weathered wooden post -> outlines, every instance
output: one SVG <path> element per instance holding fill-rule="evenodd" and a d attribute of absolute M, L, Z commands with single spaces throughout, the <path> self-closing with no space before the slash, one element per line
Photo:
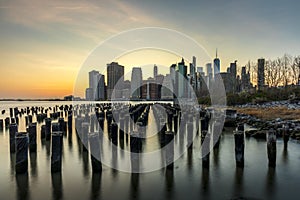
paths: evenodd
<path fill-rule="evenodd" d="M 168 130 L 172 131 L 173 123 L 172 124 L 173 120 L 173 113 L 170 111 L 168 111 L 167 114 L 167 118 Z"/>
<path fill-rule="evenodd" d="M 139 135 L 140 133 L 136 131 L 132 131 L 130 135 L 130 142 L 131 160 L 131 167 L 132 173 L 138 173 L 139 171 L 139 154 L 141 150 L 141 141 L 139 137 Z"/>
<path fill-rule="evenodd" d="M 267 139 L 267 151 L 269 162 L 269 167 L 273 167 L 273 169 L 276 165 L 276 135 L 274 130 L 272 129 L 271 128 L 268 132 Z"/>
<path fill-rule="evenodd" d="M 3 119 L 0 119 L 0 130 L 3 130 L 3 126 L 4 128 L 3 123 Z"/>
<path fill-rule="evenodd" d="M 204 118 L 201 119 L 201 131 L 208 131 L 209 123 L 209 118 L 207 114 L 206 114 Z"/>
<path fill-rule="evenodd" d="M 130 130 L 129 129 L 130 116 L 131 115 L 127 114 L 125 116 L 125 128 L 126 136 L 127 138 Z"/>
<path fill-rule="evenodd" d="M 165 124 L 165 119 L 163 118 L 161 118 L 159 122 L 159 128 L 160 132 L 159 130 L 160 136 L 160 143 L 161 147 L 164 147 L 165 145 L 165 134 L 167 127 L 166 122 Z"/>
<path fill-rule="evenodd" d="M 174 166 L 173 161 L 174 163 L 174 132 L 172 131 L 166 131 L 165 136 L 166 153 L 166 159 L 167 169 L 169 170 L 173 170 Z"/>
<path fill-rule="evenodd" d="M 64 118 L 59 118 L 58 122 L 60 126 L 60 131 L 63 131 L 61 132 L 66 133 L 66 124 L 64 120 Z"/>
<path fill-rule="evenodd" d="M 176 115 L 178 114 L 174 115 L 174 130 L 175 134 L 177 134 L 178 128 L 178 115 Z"/>
<path fill-rule="evenodd" d="M 289 138 L 290 136 L 288 132 L 289 127 L 287 126 L 289 125 L 284 125 L 283 130 L 283 135 L 282 135 L 284 143 L 284 149 L 287 149 L 288 145 Z"/>
<path fill-rule="evenodd" d="M 17 124 L 19 124 L 19 117 L 17 116 L 15 117 L 16 123 Z"/>
<path fill-rule="evenodd" d="M 237 127 L 237 130 L 234 135 L 235 141 L 235 150 L 236 166 L 242 168 L 244 167 L 244 125 L 242 124 Z"/>
<path fill-rule="evenodd" d="M 187 125 L 187 141 L 188 149 L 191 150 L 193 149 L 193 130 L 194 132 L 193 122 L 188 122 Z"/>
<path fill-rule="evenodd" d="M 27 173 L 28 169 L 28 134 L 25 132 L 18 132 L 16 135 L 15 139 L 16 145 L 16 161 L 15 168 L 16 174 L 20 174 Z"/>
<path fill-rule="evenodd" d="M 54 131 L 56 132 L 52 132 L 52 146 L 51 163 L 51 173 L 60 172 L 61 172 L 62 164 L 61 160 L 62 158 L 62 132 L 60 131 Z"/>
<path fill-rule="evenodd" d="M 28 124 L 32 123 L 32 118 L 33 120 L 32 116 L 33 115 L 28 115 Z"/>
<path fill-rule="evenodd" d="M 10 124 L 10 118 L 8 117 L 6 118 L 5 119 L 5 128 L 8 128 Z"/>
<path fill-rule="evenodd" d="M 91 159 L 92 169 L 93 173 L 98 173 L 102 171 L 102 169 L 101 156 L 100 151 L 99 134 L 95 132 L 89 134 L 89 141 L 90 147 Z"/>
<path fill-rule="evenodd" d="M 15 153 L 16 148 L 15 141 L 16 133 L 18 132 L 18 128 L 17 124 L 13 123 L 15 124 L 10 124 L 9 130 L 10 142 L 10 153 Z"/>
<path fill-rule="evenodd" d="M 52 132 L 57 132 L 61 131 L 60 126 L 61 125 L 57 122 L 53 123 L 52 124 Z"/>
<path fill-rule="evenodd" d="M 73 134 L 72 133 L 73 127 L 72 128 L 73 122 L 73 117 L 72 112 L 70 109 L 68 112 L 68 132 L 69 136 Z"/>
<path fill-rule="evenodd" d="M 29 136 L 29 145 L 30 153 L 35 152 L 36 152 L 37 148 L 36 138 L 37 136 L 37 132 L 36 123 L 31 123 L 29 126 L 28 130 Z"/>
<path fill-rule="evenodd" d="M 46 134 L 46 127 L 47 126 L 43 125 L 41 127 L 41 139 L 45 139 L 46 135 L 45 132 Z"/>
<path fill-rule="evenodd" d="M 87 152 L 88 150 L 89 141 L 88 137 L 89 131 L 89 123 L 85 122 L 83 123 L 82 124 L 82 138 L 81 138 L 83 145 L 83 151 Z"/>
<path fill-rule="evenodd" d="M 77 117 L 75 120 L 75 127 L 78 138 L 79 137 L 83 136 L 82 135 L 82 131 L 83 133 L 82 128 L 82 124 L 84 120 L 84 118 L 82 117 Z"/>
<path fill-rule="evenodd" d="M 10 112 L 8 113 L 10 113 L 10 117 L 13 118 L 13 108 L 9 108 Z"/>
<path fill-rule="evenodd" d="M 46 118 L 45 121 L 45 131 L 46 141 L 50 141 L 51 137 L 51 118 Z"/>
<path fill-rule="evenodd" d="M 110 131 L 111 133 L 111 140 L 113 144 L 117 146 L 118 144 L 118 127 L 116 123 L 111 123 Z"/>
<path fill-rule="evenodd" d="M 120 118 L 119 121 L 119 137 L 120 141 L 124 141 L 124 134 L 125 136 L 124 131 L 124 118 Z"/>
<path fill-rule="evenodd" d="M 209 169 L 210 161 L 209 156 L 210 158 L 210 152 L 209 154 L 210 148 L 210 133 L 209 133 L 205 130 L 201 132 L 201 146 L 202 162 L 202 168 L 204 168 Z"/>
<path fill-rule="evenodd" d="M 16 123 L 16 122 L 15 118 L 11 118 L 11 124 Z"/>

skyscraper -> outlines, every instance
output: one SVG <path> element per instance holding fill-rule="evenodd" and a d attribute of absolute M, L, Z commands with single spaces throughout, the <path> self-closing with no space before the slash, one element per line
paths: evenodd
<path fill-rule="evenodd" d="M 97 71 L 94 70 L 89 72 L 89 90 L 86 90 L 86 96 L 87 100 L 104 100 L 105 98 L 105 92 L 104 94 L 105 88 L 104 75 L 101 74 Z"/>
<path fill-rule="evenodd" d="M 179 98 L 186 98 L 187 96 L 187 65 L 186 67 L 183 57 L 182 60 L 180 63 L 178 63 L 176 71 L 178 72 L 178 94 L 177 94 Z"/>
<path fill-rule="evenodd" d="M 87 101 L 91 101 L 94 100 L 93 97 L 92 88 L 86 88 L 85 94 L 85 98 Z"/>
<path fill-rule="evenodd" d="M 178 80 L 178 75 L 176 71 L 176 68 L 177 64 L 172 64 L 170 67 L 170 76 L 172 85 L 173 91 L 172 91 L 175 98 L 175 94 L 176 96 L 178 92 L 178 83 L 177 78 Z"/>
<path fill-rule="evenodd" d="M 89 91 L 89 95 L 87 95 L 91 98 L 88 100 L 96 100 L 97 96 L 98 86 L 98 80 L 99 76 L 98 78 L 99 72 L 94 70 L 89 72 L 89 87 L 91 90 Z"/>
<path fill-rule="evenodd" d="M 262 59 L 258 59 L 258 65 L 257 78 L 257 82 L 258 90 L 261 90 L 263 87 L 265 83 L 264 75 L 265 59 L 261 58 Z"/>
<path fill-rule="evenodd" d="M 97 77 L 98 82 L 98 86 L 96 87 L 98 87 L 97 94 L 96 96 L 97 100 L 105 100 L 105 77 L 104 75 L 99 73 Z"/>
<path fill-rule="evenodd" d="M 189 75 L 190 80 L 189 83 L 190 83 L 192 88 L 195 89 L 196 89 L 196 58 L 197 57 L 193 56 L 193 63 L 190 63 L 190 77 Z"/>
<path fill-rule="evenodd" d="M 135 67 L 132 69 L 131 80 L 131 98 L 134 99 L 140 99 L 141 97 L 141 92 L 142 92 L 141 90 L 143 78 L 142 80 L 142 71 L 140 67 Z"/>
<path fill-rule="evenodd" d="M 211 73 L 212 75 L 212 64 L 211 63 L 207 63 L 206 66 L 206 75 L 209 76 L 210 76 Z"/>
<path fill-rule="evenodd" d="M 107 98 L 109 99 L 114 98 L 122 98 L 122 93 L 124 78 L 124 66 L 120 65 L 116 62 L 111 62 L 113 63 L 107 64 Z M 112 95 L 113 93 L 113 97 Z"/>
<path fill-rule="evenodd" d="M 163 85 L 161 89 L 161 99 L 173 99 L 173 87 L 172 83 L 171 76 L 170 74 L 166 74 L 166 75 L 163 81 Z"/>
<path fill-rule="evenodd" d="M 204 72 L 203 69 L 203 67 L 197 67 L 197 72 L 200 73 Z"/>
<path fill-rule="evenodd" d="M 155 78 L 158 74 L 158 69 L 156 65 L 154 65 L 153 72 L 153 78 Z"/>
<path fill-rule="evenodd" d="M 214 74 L 216 74 L 220 73 L 220 58 L 219 60 L 217 53 L 217 49 L 216 52 L 216 57 L 213 62 L 214 64 Z"/>
<path fill-rule="evenodd" d="M 230 63 L 230 72 L 233 78 L 236 78 L 237 74 L 237 64 L 235 63 L 238 61 L 236 61 L 232 63 Z"/>

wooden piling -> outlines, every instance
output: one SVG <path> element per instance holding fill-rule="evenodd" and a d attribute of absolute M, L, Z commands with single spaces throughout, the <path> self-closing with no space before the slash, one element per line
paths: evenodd
<path fill-rule="evenodd" d="M 52 132 L 52 146 L 51 163 L 51 173 L 60 172 L 61 172 L 62 164 L 61 159 L 62 161 L 62 132 L 60 131 L 55 131 L 57 132 Z"/>
<path fill-rule="evenodd" d="M 101 155 L 100 150 L 99 134 L 95 132 L 89 134 L 89 142 L 90 146 L 91 160 L 92 169 L 93 173 L 98 173 L 102 171 Z"/>
<path fill-rule="evenodd" d="M 15 153 L 16 149 L 16 145 L 15 141 L 16 133 L 18 132 L 18 128 L 17 124 L 13 123 L 15 124 L 10 124 L 9 130 L 10 142 L 10 153 Z"/>
<path fill-rule="evenodd" d="M 174 132 L 172 131 L 166 131 L 165 136 L 166 153 L 166 161 L 167 169 L 169 170 L 173 170 L 174 166 L 173 161 L 174 163 Z"/>
<path fill-rule="evenodd" d="M 240 168 L 243 168 L 244 166 L 244 125 L 239 125 L 237 129 L 237 130 L 234 135 L 235 143 L 235 152 L 236 166 Z"/>
<path fill-rule="evenodd" d="M 116 123 L 111 123 L 110 131 L 111 133 L 111 140 L 114 145 L 118 145 L 118 127 Z"/>
<path fill-rule="evenodd" d="M 29 145 L 30 153 L 35 152 L 36 152 L 37 148 L 37 141 L 36 143 L 37 132 L 36 123 L 31 123 L 29 126 L 28 130 L 30 131 L 28 131 L 29 135 Z"/>
<path fill-rule="evenodd" d="M 267 151 L 269 163 L 269 167 L 275 168 L 276 164 L 276 135 L 274 130 L 272 129 L 271 128 L 268 132 L 267 139 Z"/>
<path fill-rule="evenodd" d="M 17 132 L 15 139 L 16 145 L 16 159 L 15 170 L 16 174 L 20 174 L 27 173 L 28 169 L 28 134 L 25 132 Z"/>
<path fill-rule="evenodd" d="M 82 124 L 82 138 L 81 138 L 83 145 L 83 151 L 87 152 L 88 151 L 89 143 L 88 145 L 89 141 L 88 137 L 89 131 L 89 123 L 85 122 L 83 123 Z"/>
<path fill-rule="evenodd" d="M 51 137 L 51 118 L 46 118 L 45 121 L 45 131 L 46 141 L 50 141 Z"/>
<path fill-rule="evenodd" d="M 209 156 L 210 158 L 210 152 L 209 154 L 210 148 L 210 133 L 209 133 L 205 130 L 201 132 L 201 146 L 202 162 L 202 168 L 209 169 L 210 161 Z"/>

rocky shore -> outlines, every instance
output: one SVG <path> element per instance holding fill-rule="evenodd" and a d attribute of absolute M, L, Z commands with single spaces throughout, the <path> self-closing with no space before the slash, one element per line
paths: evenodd
<path fill-rule="evenodd" d="M 283 137 L 283 136 L 294 139 L 300 141 L 300 102 L 279 101 L 277 102 L 272 102 L 261 104 L 248 104 L 237 106 L 233 109 L 236 109 L 238 113 L 237 116 L 237 123 L 244 123 L 250 126 L 251 128 L 245 130 L 246 137 L 252 137 L 260 139 L 266 139 L 266 135 L 268 131 L 272 129 L 276 131 L 277 137 Z"/>

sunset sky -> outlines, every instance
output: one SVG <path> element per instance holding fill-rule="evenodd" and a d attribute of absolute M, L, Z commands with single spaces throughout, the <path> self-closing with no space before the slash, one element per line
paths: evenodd
<path fill-rule="evenodd" d="M 123 31 L 136 28 L 149 27 L 160 27 L 175 30 L 187 35 L 197 41 L 213 58 L 217 47 L 221 61 L 221 71 L 224 71 L 231 61 L 238 60 L 239 66 L 244 65 L 250 60 L 254 61 L 261 57 L 268 58 L 275 58 L 287 53 L 294 55 L 300 55 L 300 28 L 299 24 L 300 14 L 299 10 L 300 3 L 296 0 L 279 1 L 275 0 L 254 0 L 248 1 L 244 0 L 178 1 L 174 0 L 159 1 L 133 0 L 125 1 L 111 0 L 107 1 L 55 0 L 0 0 L 0 98 L 49 98 L 62 97 L 73 93 L 74 84 L 81 66 L 93 49 L 108 38 Z M 148 64 L 153 60 L 153 64 L 164 65 L 168 66 L 173 63 L 178 62 L 176 55 L 166 54 L 164 58 L 159 57 L 154 61 L 156 55 L 147 56 L 147 51 L 135 54 L 128 54 L 117 60 L 126 67 Z M 195 55 L 199 61 L 197 65 L 204 66 L 200 58 Z M 107 63 L 99 63 L 99 66 L 105 66 Z"/>

